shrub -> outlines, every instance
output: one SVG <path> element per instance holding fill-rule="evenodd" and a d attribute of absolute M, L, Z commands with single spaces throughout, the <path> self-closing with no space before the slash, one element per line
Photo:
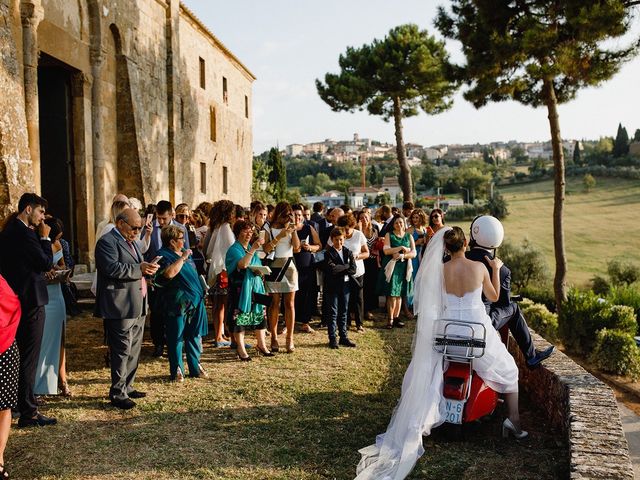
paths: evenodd
<path fill-rule="evenodd" d="M 592 291 L 598 295 L 602 295 L 604 296 L 608 294 L 610 290 L 611 286 L 610 285 L 609 280 L 602 276 L 596 275 L 591 280 L 591 287 Z"/>
<path fill-rule="evenodd" d="M 563 343 L 567 349 L 579 354 L 587 354 L 592 350 L 595 340 L 596 332 L 607 325 L 602 325 L 603 318 L 599 314 L 603 310 L 611 306 L 606 300 L 602 299 L 590 291 L 585 292 L 581 292 L 572 288 L 568 293 L 567 300 L 562 305 L 559 320 L 559 333 Z"/>
<path fill-rule="evenodd" d="M 527 299 L 529 299 L 536 303 L 543 304 L 551 313 L 556 311 L 555 297 L 551 286 L 543 284 L 531 284 L 519 289 L 516 292 Z"/>
<path fill-rule="evenodd" d="M 613 330 L 619 330 L 632 336 L 636 335 L 637 329 L 637 324 L 634 311 L 632 307 L 621 305 L 613 305 L 608 308 L 602 309 L 598 314 L 598 320 L 599 328 Z"/>
<path fill-rule="evenodd" d="M 509 242 L 504 242 L 499 251 L 499 256 L 512 272 L 511 281 L 515 288 L 518 292 L 529 285 L 533 282 L 539 283 L 546 283 L 549 277 L 547 264 L 544 256 L 541 251 L 534 246 L 525 238 L 520 247 L 514 245 Z"/>
<path fill-rule="evenodd" d="M 634 309 L 636 320 L 640 322 L 640 288 L 636 285 L 629 285 L 627 286 L 617 286 L 611 287 L 607 300 L 612 304 L 629 306 Z"/>
<path fill-rule="evenodd" d="M 597 335 L 594 350 L 590 357 L 595 366 L 602 371 L 615 374 L 628 376 L 634 379 L 640 378 L 640 352 L 632 335 L 616 329 L 611 330 L 603 329 Z"/>
<path fill-rule="evenodd" d="M 530 300 L 520 302 L 520 307 L 528 325 L 552 344 L 558 340 L 558 318 L 557 314 L 550 312 L 545 305 L 534 303 Z"/>
<path fill-rule="evenodd" d="M 613 284 L 618 285 L 624 284 L 629 285 L 639 280 L 640 278 L 640 267 L 631 263 L 618 260 L 611 260 L 607 265 L 607 270 Z"/>
<path fill-rule="evenodd" d="M 496 192 L 487 204 L 489 214 L 499 219 L 503 219 L 506 218 L 509 212 L 508 211 L 507 203 L 503 196 L 498 192 Z"/>

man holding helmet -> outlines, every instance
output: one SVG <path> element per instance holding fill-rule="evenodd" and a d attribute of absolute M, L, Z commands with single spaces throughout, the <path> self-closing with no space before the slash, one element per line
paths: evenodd
<path fill-rule="evenodd" d="M 511 300 L 511 270 L 504 264 L 500 270 L 500 290 L 499 299 L 491 304 L 483 295 L 483 301 L 493 325 L 498 330 L 507 324 L 526 360 L 527 366 L 532 369 L 538 367 L 542 361 L 549 357 L 556 347 L 552 346 L 542 351 L 535 350 L 527 324 L 517 303 Z M 500 221 L 494 217 L 487 215 L 476 217 L 471 225 L 471 233 L 470 250 L 465 254 L 468 259 L 484 263 L 491 276 L 491 268 L 487 262 L 487 258 L 493 258 L 495 251 L 502 243 L 504 236 L 504 230 Z"/>

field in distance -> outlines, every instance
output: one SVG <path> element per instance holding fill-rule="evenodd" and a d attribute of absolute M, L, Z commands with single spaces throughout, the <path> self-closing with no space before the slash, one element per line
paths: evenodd
<path fill-rule="evenodd" d="M 588 193 L 584 189 L 581 177 L 572 177 L 567 179 L 564 220 L 565 246 L 568 264 L 568 282 L 576 286 L 586 286 L 595 274 L 605 274 L 607 262 L 615 258 L 625 259 L 640 266 L 640 180 L 596 177 L 597 186 Z M 553 180 L 522 185 L 501 187 L 500 191 L 507 200 L 509 215 L 504 221 L 506 239 L 519 245 L 525 237 L 545 254 L 552 277 L 555 267 L 553 240 Z"/>

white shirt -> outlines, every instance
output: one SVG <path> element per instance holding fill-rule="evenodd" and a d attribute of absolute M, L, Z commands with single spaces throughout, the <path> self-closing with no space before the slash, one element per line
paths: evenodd
<path fill-rule="evenodd" d="M 346 238 L 345 236 L 344 246 L 348 248 L 353 254 L 355 259 L 362 251 L 362 245 L 367 245 L 366 238 L 362 232 L 354 229 L 351 238 Z M 354 276 L 356 278 L 364 275 L 365 271 L 364 261 L 361 259 L 356 259 L 356 272 Z M 328 246 L 334 246 L 331 237 L 328 242 Z"/>

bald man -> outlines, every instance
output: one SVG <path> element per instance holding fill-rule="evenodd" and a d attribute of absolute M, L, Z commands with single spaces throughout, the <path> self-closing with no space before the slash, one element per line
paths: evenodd
<path fill-rule="evenodd" d="M 116 227 L 97 241 L 95 255 L 97 274 L 96 303 L 96 315 L 104 319 L 108 344 L 110 348 L 111 382 L 109 397 L 113 405 L 121 409 L 131 409 L 137 404 L 131 399 L 146 397 L 144 392 L 136 391 L 132 385 L 136 374 L 143 335 L 147 303 L 147 287 L 144 275 L 154 275 L 158 268 L 157 264 L 145 262 L 135 242 L 142 228 L 142 219 L 136 210 L 127 208 L 116 217 Z"/>

